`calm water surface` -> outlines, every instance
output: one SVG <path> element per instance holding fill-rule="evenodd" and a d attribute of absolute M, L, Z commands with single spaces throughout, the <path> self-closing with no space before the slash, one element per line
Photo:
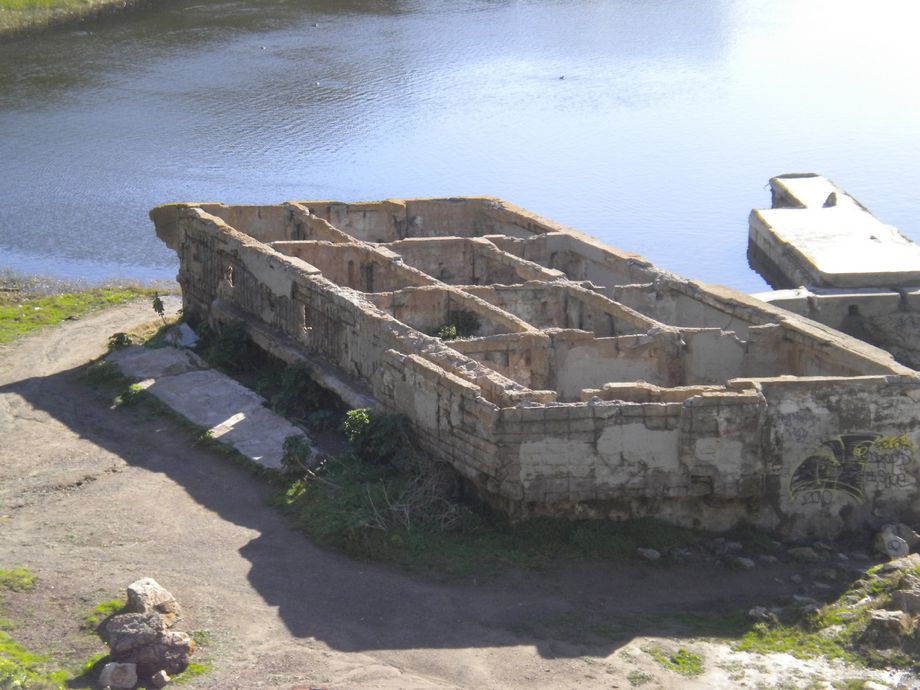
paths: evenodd
<path fill-rule="evenodd" d="M 839 182 L 879 216 L 919 241 L 920 43 L 913 35 L 920 13 L 914 0 L 873 2 L 745 0 L 520 0 L 262 1 L 200 2 L 169 1 L 78 31 L 59 31 L 0 45 L 0 268 L 95 280 L 118 276 L 148 279 L 173 278 L 175 258 L 155 237 L 145 211 L 155 204 L 185 199 L 270 204 L 289 199 L 373 200 L 388 197 L 494 194 L 642 255 L 677 273 L 750 291 L 765 288 L 744 259 L 748 210 L 770 204 L 764 184 L 774 173 L 820 171 Z"/>

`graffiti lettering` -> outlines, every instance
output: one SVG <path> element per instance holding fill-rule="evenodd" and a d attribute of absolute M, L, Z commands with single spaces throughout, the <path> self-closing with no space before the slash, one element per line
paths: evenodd
<path fill-rule="evenodd" d="M 913 487 L 917 481 L 909 469 L 914 460 L 914 446 L 906 436 L 883 436 L 876 433 L 842 434 L 823 442 L 822 447 L 803 461 L 794 472 L 790 486 L 790 495 L 802 505 L 817 505 L 826 506 L 839 497 L 848 497 L 859 502 L 864 501 L 867 494 L 877 491 Z"/>

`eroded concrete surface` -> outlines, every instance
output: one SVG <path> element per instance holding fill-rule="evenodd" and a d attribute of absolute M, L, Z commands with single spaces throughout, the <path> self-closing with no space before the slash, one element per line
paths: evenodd
<path fill-rule="evenodd" d="M 138 385 L 193 424 L 207 431 L 210 437 L 235 449 L 254 462 L 266 468 L 280 469 L 284 440 L 291 435 L 309 440 L 303 431 L 267 408 L 265 399 L 226 375 L 207 367 L 199 357 L 190 351 L 169 347 L 154 349 L 134 347 L 109 353 L 107 360 L 115 363 L 125 375 L 139 381 Z"/>
<path fill-rule="evenodd" d="M 306 360 L 353 400 L 373 399 L 382 409 L 407 414 L 431 457 L 450 464 L 494 504 L 518 516 L 542 514 L 620 518 L 652 515 L 681 524 L 720 529 L 745 521 L 791 535 L 832 534 L 844 529 L 865 528 L 914 513 L 917 498 L 920 379 L 887 353 L 844 334 L 732 290 L 693 282 L 657 269 L 648 262 L 494 198 L 400 200 L 354 204 L 316 200 L 270 206 L 171 204 L 151 211 L 159 237 L 178 252 L 185 313 L 216 323 L 242 319 L 258 344 L 288 361 Z M 473 325 L 463 340 L 443 340 L 435 335 L 442 326 L 463 322 Z"/>

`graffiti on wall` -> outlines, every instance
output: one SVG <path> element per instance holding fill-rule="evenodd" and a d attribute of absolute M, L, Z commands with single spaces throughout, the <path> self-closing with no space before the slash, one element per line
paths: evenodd
<path fill-rule="evenodd" d="M 819 449 L 809 456 L 798 466 L 793 474 L 790 486 L 790 496 L 803 505 L 815 504 L 827 505 L 842 495 L 862 503 L 868 494 L 878 491 L 913 487 L 917 482 L 912 470 L 914 462 L 914 446 L 906 436 L 885 436 L 875 433 L 854 433 L 840 435 L 824 441 Z"/>

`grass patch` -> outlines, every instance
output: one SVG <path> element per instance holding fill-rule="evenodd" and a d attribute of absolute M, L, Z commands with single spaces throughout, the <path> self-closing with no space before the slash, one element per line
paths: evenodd
<path fill-rule="evenodd" d="M 0 34 L 4 33 L 44 27 L 57 22 L 70 20 L 111 8 L 123 8 L 126 4 L 121 0 L 0 0 Z"/>
<path fill-rule="evenodd" d="M 70 677 L 66 671 L 50 671 L 47 667 L 49 660 L 47 656 L 34 654 L 12 639 L 8 633 L 0 631 L 0 688 L 21 688 L 31 690 L 57 690 Z"/>
<path fill-rule="evenodd" d="M 179 674 L 174 676 L 170 684 L 180 685 L 191 681 L 209 673 L 213 670 L 213 663 L 209 660 L 205 660 L 199 663 L 195 662 L 190 663 L 186 670 Z"/>
<path fill-rule="evenodd" d="M 883 572 L 884 564 L 870 569 L 836 600 L 821 607 L 814 615 L 806 616 L 798 612 L 783 615 L 779 625 L 757 623 L 733 645 L 736 650 L 762 653 L 783 652 L 802 659 L 820 656 L 830 659 L 838 659 L 858 665 L 879 668 L 920 668 L 920 663 L 909 649 L 896 649 L 880 650 L 861 640 L 872 609 L 883 608 L 888 605 L 892 593 L 901 586 L 905 579 L 920 577 L 920 568 L 889 572 Z M 905 640 L 907 646 L 919 644 L 916 639 Z"/>
<path fill-rule="evenodd" d="M 76 292 L 46 295 L 38 295 L 25 291 L 0 291 L 0 344 L 6 343 L 30 333 L 66 320 L 80 317 L 93 311 L 127 302 L 142 297 L 152 297 L 154 290 L 135 286 L 118 286 L 86 289 Z"/>
<path fill-rule="evenodd" d="M 669 654 L 657 647 L 652 647 L 645 650 L 662 668 L 669 670 L 684 676 L 690 677 L 698 675 L 703 672 L 703 659 L 700 655 L 694 654 L 682 648 L 678 649 L 675 653 Z"/>
<path fill-rule="evenodd" d="M 34 588 L 36 579 L 34 575 L 27 568 L 21 567 L 10 569 L 4 569 L 0 570 L 0 589 L 18 592 L 24 592 L 29 591 Z"/>
<path fill-rule="evenodd" d="M 120 599 L 112 599 L 96 606 L 84 615 L 81 622 L 81 628 L 85 630 L 93 630 L 104 620 L 110 616 L 123 610 L 125 606 L 124 601 Z"/>
<path fill-rule="evenodd" d="M 628 674 L 627 679 L 632 687 L 640 687 L 651 681 L 654 678 L 646 672 L 635 670 Z"/>
<path fill-rule="evenodd" d="M 392 465 L 367 463 L 348 452 L 332 459 L 318 478 L 296 481 L 278 497 L 277 503 L 297 527 L 319 543 L 336 548 L 356 557 L 393 563 L 405 567 L 457 575 L 487 571 L 506 565 L 537 568 L 562 560 L 636 558 L 636 548 L 644 546 L 663 550 L 697 540 L 696 533 L 648 519 L 624 522 L 580 521 L 540 518 L 516 524 L 483 506 L 461 504 L 463 514 L 448 530 L 433 522 L 381 525 L 379 514 L 388 503 L 398 503 L 417 477 Z"/>

